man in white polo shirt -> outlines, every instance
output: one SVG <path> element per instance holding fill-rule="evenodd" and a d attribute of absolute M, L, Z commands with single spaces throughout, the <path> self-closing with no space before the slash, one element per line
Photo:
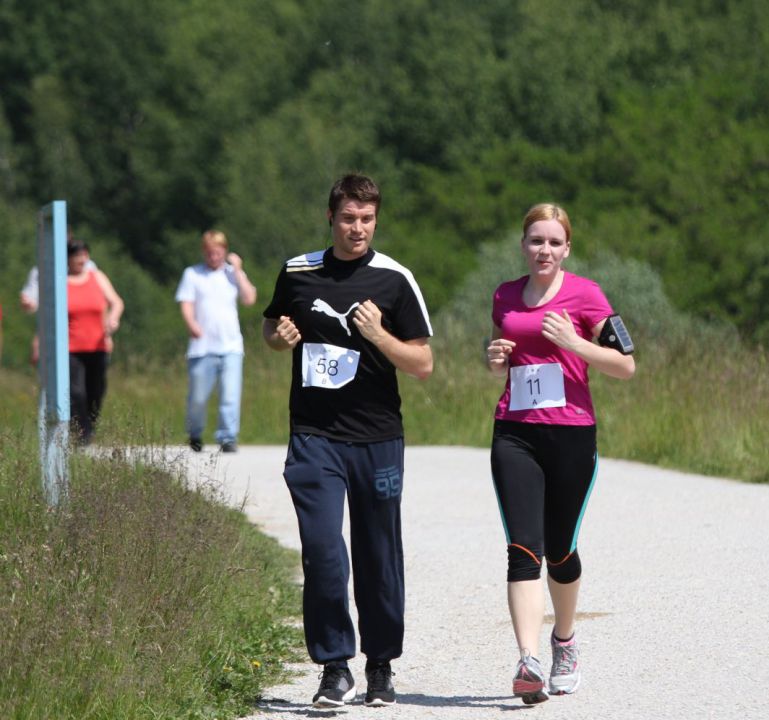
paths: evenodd
<path fill-rule="evenodd" d="M 207 402 L 214 387 L 218 382 L 219 408 L 215 438 L 222 452 L 236 452 L 240 420 L 240 407 L 242 383 L 242 367 L 244 350 L 237 309 L 237 300 L 247 306 L 256 303 L 257 291 L 243 270 L 241 257 L 234 253 L 228 253 L 227 237 L 221 231 L 209 230 L 202 235 L 202 251 L 204 262 L 185 269 L 175 297 L 190 335 L 187 354 L 189 382 L 186 417 L 186 428 L 191 449 L 199 453 L 203 446 L 202 436 L 205 426 Z"/>

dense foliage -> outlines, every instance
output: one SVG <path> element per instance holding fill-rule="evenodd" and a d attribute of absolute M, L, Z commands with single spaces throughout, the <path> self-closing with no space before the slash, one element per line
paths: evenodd
<path fill-rule="evenodd" d="M 769 340 L 769 226 L 766 221 L 769 192 L 769 32 L 762 0 L 583 0 L 566 3 L 549 0 L 227 0 L 1 0 L 0 7 L 0 210 L 0 293 L 11 338 L 24 335 L 10 311 L 33 253 L 34 209 L 54 198 L 67 199 L 74 232 L 97 243 L 99 259 L 128 300 L 127 333 L 134 349 L 177 352 L 184 341 L 171 333 L 171 289 L 185 263 L 195 258 L 200 230 L 220 225 L 261 281 L 264 297 L 281 259 L 326 243 L 323 212 L 329 185 L 339 173 L 355 168 L 376 177 L 385 193 L 377 246 L 414 268 L 433 311 L 449 303 L 460 280 L 476 264 L 478 243 L 504 239 L 531 203 L 544 199 L 561 201 L 573 215 L 578 253 L 612 252 L 646 261 L 659 273 L 673 305 L 702 316 L 730 319 L 755 342 Z M 24 361 L 16 343 L 6 342 L 6 359 L 15 365 Z"/>

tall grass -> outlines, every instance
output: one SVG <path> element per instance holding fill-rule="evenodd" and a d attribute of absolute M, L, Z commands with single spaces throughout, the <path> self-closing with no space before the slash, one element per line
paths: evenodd
<path fill-rule="evenodd" d="M 638 352 L 636 377 L 628 383 L 594 374 L 591 383 L 597 414 L 599 451 L 602 456 L 636 460 L 679 470 L 769 483 L 769 445 L 764 441 L 769 434 L 769 361 L 764 352 L 715 347 L 707 351 L 697 344 L 683 344 L 674 351 L 648 348 Z M 494 410 L 505 381 L 489 376 L 477 352 L 458 359 L 441 341 L 435 341 L 436 368 L 430 382 L 423 384 L 408 380 L 402 383 L 407 440 L 414 444 L 490 445 Z"/>
<path fill-rule="evenodd" d="M 627 384 L 592 373 L 592 384 L 598 418 L 600 452 L 606 456 L 627 458 L 695 472 L 769 483 L 769 445 L 762 440 L 769 432 L 769 385 L 766 351 L 744 346 L 732 327 L 701 322 L 672 309 L 657 275 L 645 264 L 605 254 L 589 259 L 569 258 L 569 269 L 597 280 L 628 324 L 636 342 L 637 374 Z M 455 299 L 434 320 L 435 371 L 426 383 L 400 377 L 407 443 L 487 446 L 490 442 L 494 408 L 503 386 L 485 371 L 484 346 L 491 327 L 491 296 L 498 283 L 524 273 L 516 238 L 505 243 L 481 247 L 478 268 L 455 293 Z M 119 443 L 126 439 L 125 417 L 156 442 L 185 443 L 183 424 L 187 379 L 181 346 L 179 356 L 170 362 L 154 360 L 152 355 L 116 353 L 100 433 L 102 442 Z M 269 350 L 260 340 L 260 316 L 256 310 L 243 318 L 247 347 L 242 408 L 241 443 L 283 443 L 287 441 L 290 355 Z M 30 372 L 17 371 L 0 376 L 0 423 L 17 426 L 35 415 L 35 381 Z M 211 401 L 206 441 L 212 442 L 216 408 Z"/>
<path fill-rule="evenodd" d="M 73 455 L 70 500 L 53 511 L 42 501 L 34 441 L 27 432 L 0 431 L 0 609 L 0 717 L 42 719 L 214 718 L 237 717 L 249 712 L 264 687 L 283 675 L 283 662 L 294 658 L 301 638 L 286 621 L 299 615 L 298 589 L 293 582 L 297 558 L 257 532 L 240 514 L 219 504 L 216 487 L 191 489 L 159 455 L 130 461 L 118 454 L 105 458 Z"/>
<path fill-rule="evenodd" d="M 598 417 L 599 449 L 602 456 L 631 459 L 692 472 L 737 478 L 757 482 L 769 482 L 769 445 L 763 441 L 769 434 L 769 360 L 764 350 L 743 348 L 728 337 L 700 336 L 674 341 L 634 333 L 638 348 L 636 377 L 625 383 L 592 373 L 591 384 Z M 494 408 L 502 389 L 502 381 L 486 373 L 482 349 L 488 330 L 479 327 L 475 335 L 459 341 L 438 335 L 434 341 L 435 371 L 426 383 L 405 376 L 400 379 L 407 443 L 412 444 L 487 446 L 490 442 Z M 125 443 L 133 426 L 157 443 L 185 443 L 183 424 L 186 377 L 183 361 L 169 366 L 150 368 L 141 374 L 115 366 L 110 370 L 110 386 L 99 431 L 99 443 Z M 255 345 L 247 358 L 243 399 L 241 443 L 284 444 L 288 435 L 289 357 Z M 0 426 L 34 428 L 36 383 L 25 373 L 6 372 L 0 380 Z M 216 404 L 210 405 L 207 441 L 212 442 Z"/>
<path fill-rule="evenodd" d="M 760 349 L 751 350 L 726 342 L 710 346 L 696 338 L 681 341 L 670 347 L 646 347 L 639 355 L 637 376 L 629 383 L 620 383 L 598 376 L 593 383 L 594 396 L 599 409 L 599 441 L 602 454 L 711 475 L 739 478 L 755 482 L 769 482 L 769 445 L 765 440 L 769 432 L 769 357 Z"/>

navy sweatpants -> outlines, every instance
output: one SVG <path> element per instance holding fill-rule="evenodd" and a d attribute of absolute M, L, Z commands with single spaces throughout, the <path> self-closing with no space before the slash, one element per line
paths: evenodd
<path fill-rule="evenodd" d="M 319 664 L 352 658 L 355 654 L 355 632 L 349 612 L 348 585 L 350 565 L 342 530 L 346 495 L 349 509 L 351 551 L 355 600 L 358 612 L 361 650 L 370 661 L 385 661 L 401 656 L 404 630 L 405 591 L 400 508 L 403 474 L 404 438 L 372 443 L 356 443 L 332 440 L 318 435 L 291 434 L 284 473 L 297 514 L 301 541 L 304 576 L 303 610 L 305 638 L 310 658 Z"/>

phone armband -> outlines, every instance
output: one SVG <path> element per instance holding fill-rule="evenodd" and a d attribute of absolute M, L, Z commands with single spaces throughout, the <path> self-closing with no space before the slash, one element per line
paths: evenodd
<path fill-rule="evenodd" d="M 628 355 L 634 353 L 634 344 L 626 327 L 619 314 L 615 314 L 608 317 L 598 338 L 598 342 L 601 346 L 613 348 L 617 350 L 624 355 Z"/>

